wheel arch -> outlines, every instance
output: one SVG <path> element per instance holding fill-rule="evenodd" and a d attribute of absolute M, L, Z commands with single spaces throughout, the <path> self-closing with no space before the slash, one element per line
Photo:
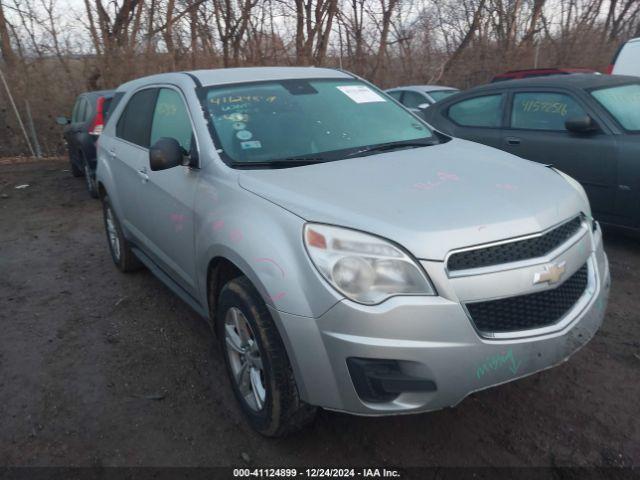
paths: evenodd
<path fill-rule="evenodd" d="M 242 276 L 249 278 L 233 261 L 224 256 L 216 256 L 210 260 L 207 267 L 206 288 L 206 292 L 207 306 L 211 323 L 215 326 L 216 318 L 215 314 L 217 308 L 219 295 L 224 285 L 235 278 Z"/>
<path fill-rule="evenodd" d="M 215 313 L 218 303 L 219 296 L 224 285 L 229 281 L 238 277 L 245 277 L 257 291 L 260 297 L 267 307 L 277 331 L 283 343 L 286 354 L 293 369 L 295 379 L 301 398 L 308 399 L 306 383 L 296 354 L 296 350 L 277 310 L 268 295 L 266 287 L 262 283 L 257 273 L 244 263 L 241 257 L 234 258 L 232 253 L 225 255 L 216 255 L 208 261 L 207 272 L 206 298 L 209 314 L 209 323 L 213 332 L 217 332 L 217 319 Z"/>

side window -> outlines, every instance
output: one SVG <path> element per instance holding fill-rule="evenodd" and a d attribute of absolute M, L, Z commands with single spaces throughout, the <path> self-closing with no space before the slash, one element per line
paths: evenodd
<path fill-rule="evenodd" d="M 119 119 L 116 128 L 116 136 L 125 140 L 143 147 L 148 148 L 149 143 L 151 120 L 158 90 L 154 88 L 142 90 L 136 93 L 130 98 Z"/>
<path fill-rule="evenodd" d="M 402 102 L 407 108 L 416 108 L 420 105 L 425 103 L 429 103 L 425 97 L 420 94 L 416 92 L 408 90 L 404 92 L 404 96 Z"/>
<path fill-rule="evenodd" d="M 448 112 L 448 117 L 457 124 L 464 126 L 487 127 L 500 127 L 502 115 L 502 93 L 495 95 L 489 95 L 463 100 L 449 107 Z"/>
<path fill-rule="evenodd" d="M 401 97 L 403 92 L 401 90 L 397 90 L 395 91 L 387 92 L 390 96 L 394 98 L 395 100 L 400 101 Z"/>
<path fill-rule="evenodd" d="M 517 93 L 514 95 L 510 125 L 513 128 L 537 130 L 544 130 L 565 131 L 565 122 L 567 118 L 587 115 L 584 110 L 571 96 L 562 93 L 546 92 L 529 92 L 527 93 Z"/>
<path fill-rule="evenodd" d="M 191 147 L 191 142 L 193 134 L 189 115 L 185 104 L 180 94 L 175 90 L 166 88 L 162 88 L 159 92 L 153 116 L 151 131 L 150 145 L 152 145 L 159 139 L 163 137 L 173 138 L 188 152 Z"/>

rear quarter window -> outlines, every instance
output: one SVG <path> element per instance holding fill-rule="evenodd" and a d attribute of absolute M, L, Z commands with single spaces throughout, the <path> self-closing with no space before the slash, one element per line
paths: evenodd
<path fill-rule="evenodd" d="M 463 100 L 452 105 L 448 109 L 447 116 L 455 123 L 462 126 L 479 127 L 500 127 L 502 116 L 502 94 L 497 94 L 493 95 L 487 95 Z"/>

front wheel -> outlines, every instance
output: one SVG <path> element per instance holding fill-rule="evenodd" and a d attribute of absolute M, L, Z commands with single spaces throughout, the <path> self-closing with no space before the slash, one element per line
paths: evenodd
<path fill-rule="evenodd" d="M 216 316 L 217 321 L 218 337 L 222 345 L 226 365 L 234 393 L 247 420 L 254 429 L 265 436 L 274 437 L 284 436 L 300 429 L 313 421 L 317 409 L 305 403 L 300 399 L 290 363 L 281 338 L 266 306 L 256 289 L 246 277 L 238 277 L 225 285 L 220 294 Z"/>

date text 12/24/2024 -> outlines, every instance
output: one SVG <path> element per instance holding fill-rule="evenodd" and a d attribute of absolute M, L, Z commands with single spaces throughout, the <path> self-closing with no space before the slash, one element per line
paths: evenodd
<path fill-rule="evenodd" d="M 401 478 L 401 474 L 399 470 L 387 468 L 308 468 L 304 469 L 288 468 L 239 468 L 233 470 L 233 478 L 240 478 L 262 477 L 267 478 L 299 478 L 303 477 L 310 478 Z"/>

